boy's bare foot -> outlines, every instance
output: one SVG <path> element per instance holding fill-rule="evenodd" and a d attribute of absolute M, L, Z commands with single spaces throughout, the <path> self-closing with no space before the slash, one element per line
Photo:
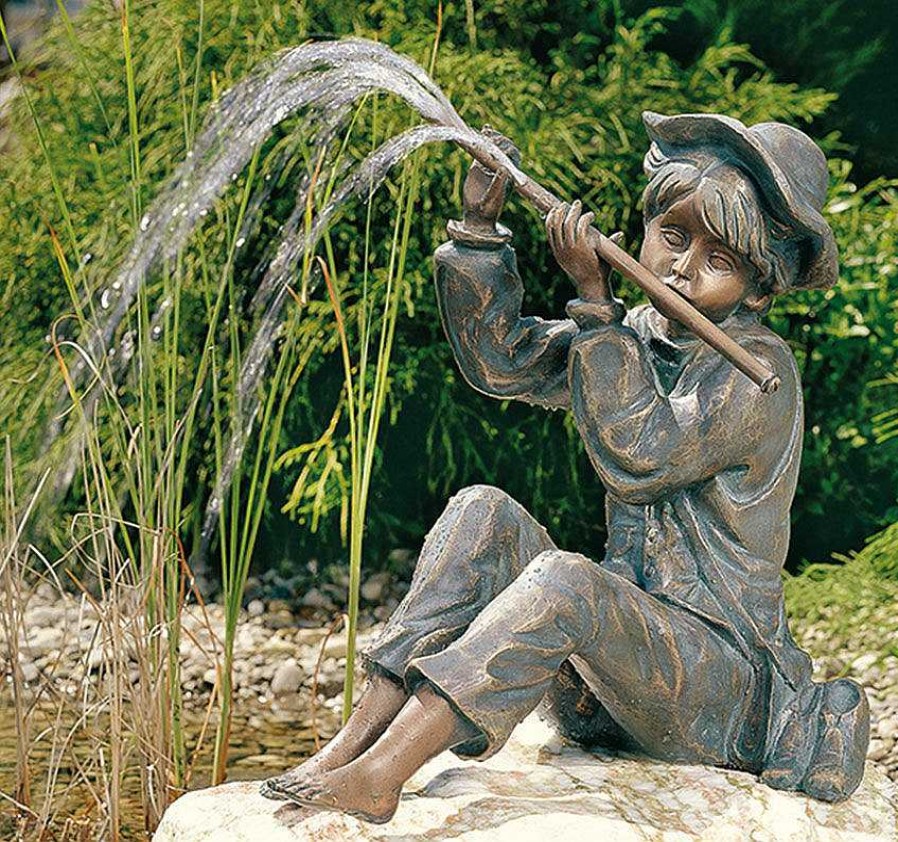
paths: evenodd
<path fill-rule="evenodd" d="M 268 782 L 269 789 L 278 797 L 309 807 L 344 812 L 366 821 L 380 823 L 388 822 L 397 809 L 403 784 L 428 760 L 444 750 L 469 739 L 477 733 L 473 725 L 462 719 L 447 702 L 425 684 L 421 686 L 402 708 L 377 741 L 357 758 L 339 768 L 319 773 L 314 781 L 300 777 L 289 781 L 274 779 Z"/>
<path fill-rule="evenodd" d="M 268 782 L 281 798 L 309 807 L 342 812 L 365 821 L 379 824 L 388 822 L 396 812 L 400 800 L 401 785 L 390 785 L 381 780 L 373 779 L 367 774 L 363 764 L 352 762 L 343 767 L 317 775 L 315 780 L 299 780 L 290 783 Z"/>
<path fill-rule="evenodd" d="M 373 674 L 363 697 L 343 729 L 318 753 L 303 763 L 279 776 L 263 781 L 260 786 L 260 795 L 277 800 L 288 800 L 287 793 L 317 780 L 325 773 L 337 769 L 353 760 L 365 751 L 378 739 L 409 697 L 403 686 L 379 674 Z"/>

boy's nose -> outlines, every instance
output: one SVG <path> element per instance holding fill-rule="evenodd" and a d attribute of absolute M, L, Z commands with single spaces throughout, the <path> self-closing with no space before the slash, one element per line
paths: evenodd
<path fill-rule="evenodd" d="M 691 263 L 687 260 L 680 258 L 671 265 L 670 276 L 666 281 L 668 285 L 676 291 L 687 296 L 690 289 L 694 281 L 694 269 Z"/>
<path fill-rule="evenodd" d="M 684 281 L 692 281 L 694 278 L 694 264 L 692 251 L 687 249 L 678 256 L 674 261 L 671 267 L 671 272 L 675 280 Z"/>

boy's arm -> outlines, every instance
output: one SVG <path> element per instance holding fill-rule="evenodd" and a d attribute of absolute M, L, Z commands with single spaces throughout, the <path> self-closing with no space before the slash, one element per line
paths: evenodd
<path fill-rule="evenodd" d="M 582 329 L 570 351 L 572 408 L 591 460 L 609 491 L 627 503 L 646 504 L 677 489 L 703 481 L 727 469 L 771 462 L 801 409 L 796 377 L 785 377 L 782 389 L 766 396 L 744 375 L 717 356 L 708 355 L 692 364 L 702 367 L 694 373 L 695 387 L 680 398 L 659 393 L 645 347 L 633 330 L 601 314 L 591 314 L 588 305 L 581 304 L 579 311 L 570 310 Z M 752 341 L 752 350 L 785 374 L 795 369 L 787 348 L 764 341 Z"/>
<path fill-rule="evenodd" d="M 476 389 L 496 398 L 512 398 L 551 408 L 563 408 L 571 405 L 568 384 L 568 354 L 571 342 L 579 330 L 572 320 L 547 321 L 533 316 L 521 317 L 523 287 L 517 270 L 514 252 L 507 244 L 496 244 L 489 246 L 467 244 L 459 239 L 440 246 L 435 255 L 437 297 L 444 328 L 464 378 Z"/>
<path fill-rule="evenodd" d="M 577 328 L 572 320 L 552 321 L 520 316 L 524 290 L 516 266 L 514 252 L 507 244 L 512 234 L 497 222 L 510 185 L 506 173 L 493 173 L 475 161 L 468 173 L 463 187 L 464 221 L 448 223 L 452 241 L 439 248 L 435 255 L 437 296 L 444 328 L 463 375 L 472 387 L 495 398 L 512 398 L 552 408 L 568 407 L 570 402 L 567 380 L 567 354 Z M 485 126 L 483 131 L 517 163 L 521 156 L 511 141 Z"/>

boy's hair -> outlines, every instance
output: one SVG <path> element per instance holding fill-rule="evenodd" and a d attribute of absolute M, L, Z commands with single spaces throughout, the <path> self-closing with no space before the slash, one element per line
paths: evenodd
<path fill-rule="evenodd" d="M 749 178 L 738 168 L 712 155 L 697 154 L 691 158 L 668 159 L 654 147 L 645 162 L 650 181 L 643 194 L 644 218 L 647 223 L 666 211 L 677 202 L 697 193 L 704 222 L 712 232 L 758 271 L 757 281 L 760 291 L 776 294 L 784 292 L 793 286 L 799 268 L 799 251 L 794 241 L 788 239 L 789 230 L 775 221 L 763 207 L 757 191 Z"/>

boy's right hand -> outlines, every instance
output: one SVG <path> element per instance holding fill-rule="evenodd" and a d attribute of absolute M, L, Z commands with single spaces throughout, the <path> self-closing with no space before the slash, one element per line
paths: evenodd
<path fill-rule="evenodd" d="M 545 220 L 548 242 L 558 264 L 574 282 L 580 298 L 589 301 L 607 302 L 613 299 L 610 284 L 611 267 L 599 254 L 598 247 L 600 238 L 598 232 L 590 227 L 596 215 L 591 212 L 583 213 L 582 203 L 578 199 L 571 204 L 562 203 L 549 211 Z M 618 232 L 610 238 L 617 246 L 622 242 L 623 232 Z"/>
<path fill-rule="evenodd" d="M 498 173 L 491 171 L 475 160 L 469 170 L 463 188 L 464 225 L 467 230 L 489 233 L 495 231 L 496 223 L 501 212 L 508 189 L 508 176 L 502 172 Z M 520 163 L 520 152 L 510 140 L 488 126 L 483 126 L 482 134 L 494 141 L 499 148 L 508 155 L 516 165 Z"/>

